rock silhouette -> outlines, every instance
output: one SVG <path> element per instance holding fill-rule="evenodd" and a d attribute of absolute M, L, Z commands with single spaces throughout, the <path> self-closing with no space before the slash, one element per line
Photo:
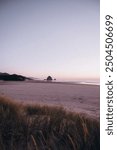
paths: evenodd
<path fill-rule="evenodd" d="M 13 74 L 11 75 L 7 73 L 0 73 L 0 80 L 7 81 L 25 81 L 27 78 L 27 80 L 31 80 L 31 79 L 21 75 Z"/>
<path fill-rule="evenodd" d="M 47 79 L 47 81 L 52 81 L 53 80 L 51 76 L 48 76 Z"/>

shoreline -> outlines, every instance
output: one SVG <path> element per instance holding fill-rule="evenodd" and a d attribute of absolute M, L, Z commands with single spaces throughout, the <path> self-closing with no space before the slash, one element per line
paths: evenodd
<path fill-rule="evenodd" d="M 67 82 L 63 81 L 51 81 L 37 80 L 23 81 L 4 81 L 0 80 L 0 85 L 7 83 L 21 83 L 19 82 L 24 83 L 43 83 L 47 84 L 45 83 L 50 84 L 59 84 L 72 85 L 82 85 L 95 86 L 100 86 L 100 84 L 88 83 L 89 82 L 86 83 L 81 81 L 81 83 L 79 80 L 79 83 L 72 81 L 65 81 Z"/>

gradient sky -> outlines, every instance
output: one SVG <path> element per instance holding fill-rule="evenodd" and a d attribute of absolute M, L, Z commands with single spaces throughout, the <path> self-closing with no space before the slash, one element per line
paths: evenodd
<path fill-rule="evenodd" d="M 0 72 L 4 72 L 22 74 L 27 76 L 31 76 L 41 78 L 45 78 L 49 75 L 58 79 L 68 79 L 95 78 L 99 78 L 99 14 L 99 0 L 0 0 Z"/>

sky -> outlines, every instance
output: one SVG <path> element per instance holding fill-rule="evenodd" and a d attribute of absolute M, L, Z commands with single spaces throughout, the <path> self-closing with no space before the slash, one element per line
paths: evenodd
<path fill-rule="evenodd" d="M 99 0 L 0 0 L 0 72 L 4 72 L 20 74 L 31 77 L 35 77 L 43 79 L 50 75 L 54 78 L 59 79 L 67 79 L 71 80 L 86 79 L 99 79 L 99 54 L 100 50 L 99 39 L 100 10 L 99 4 Z"/>

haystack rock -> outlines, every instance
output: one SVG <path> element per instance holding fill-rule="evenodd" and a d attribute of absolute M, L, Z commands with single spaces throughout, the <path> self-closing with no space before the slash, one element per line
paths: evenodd
<path fill-rule="evenodd" d="M 52 81 L 53 80 L 51 76 L 48 76 L 47 79 L 47 81 Z"/>

